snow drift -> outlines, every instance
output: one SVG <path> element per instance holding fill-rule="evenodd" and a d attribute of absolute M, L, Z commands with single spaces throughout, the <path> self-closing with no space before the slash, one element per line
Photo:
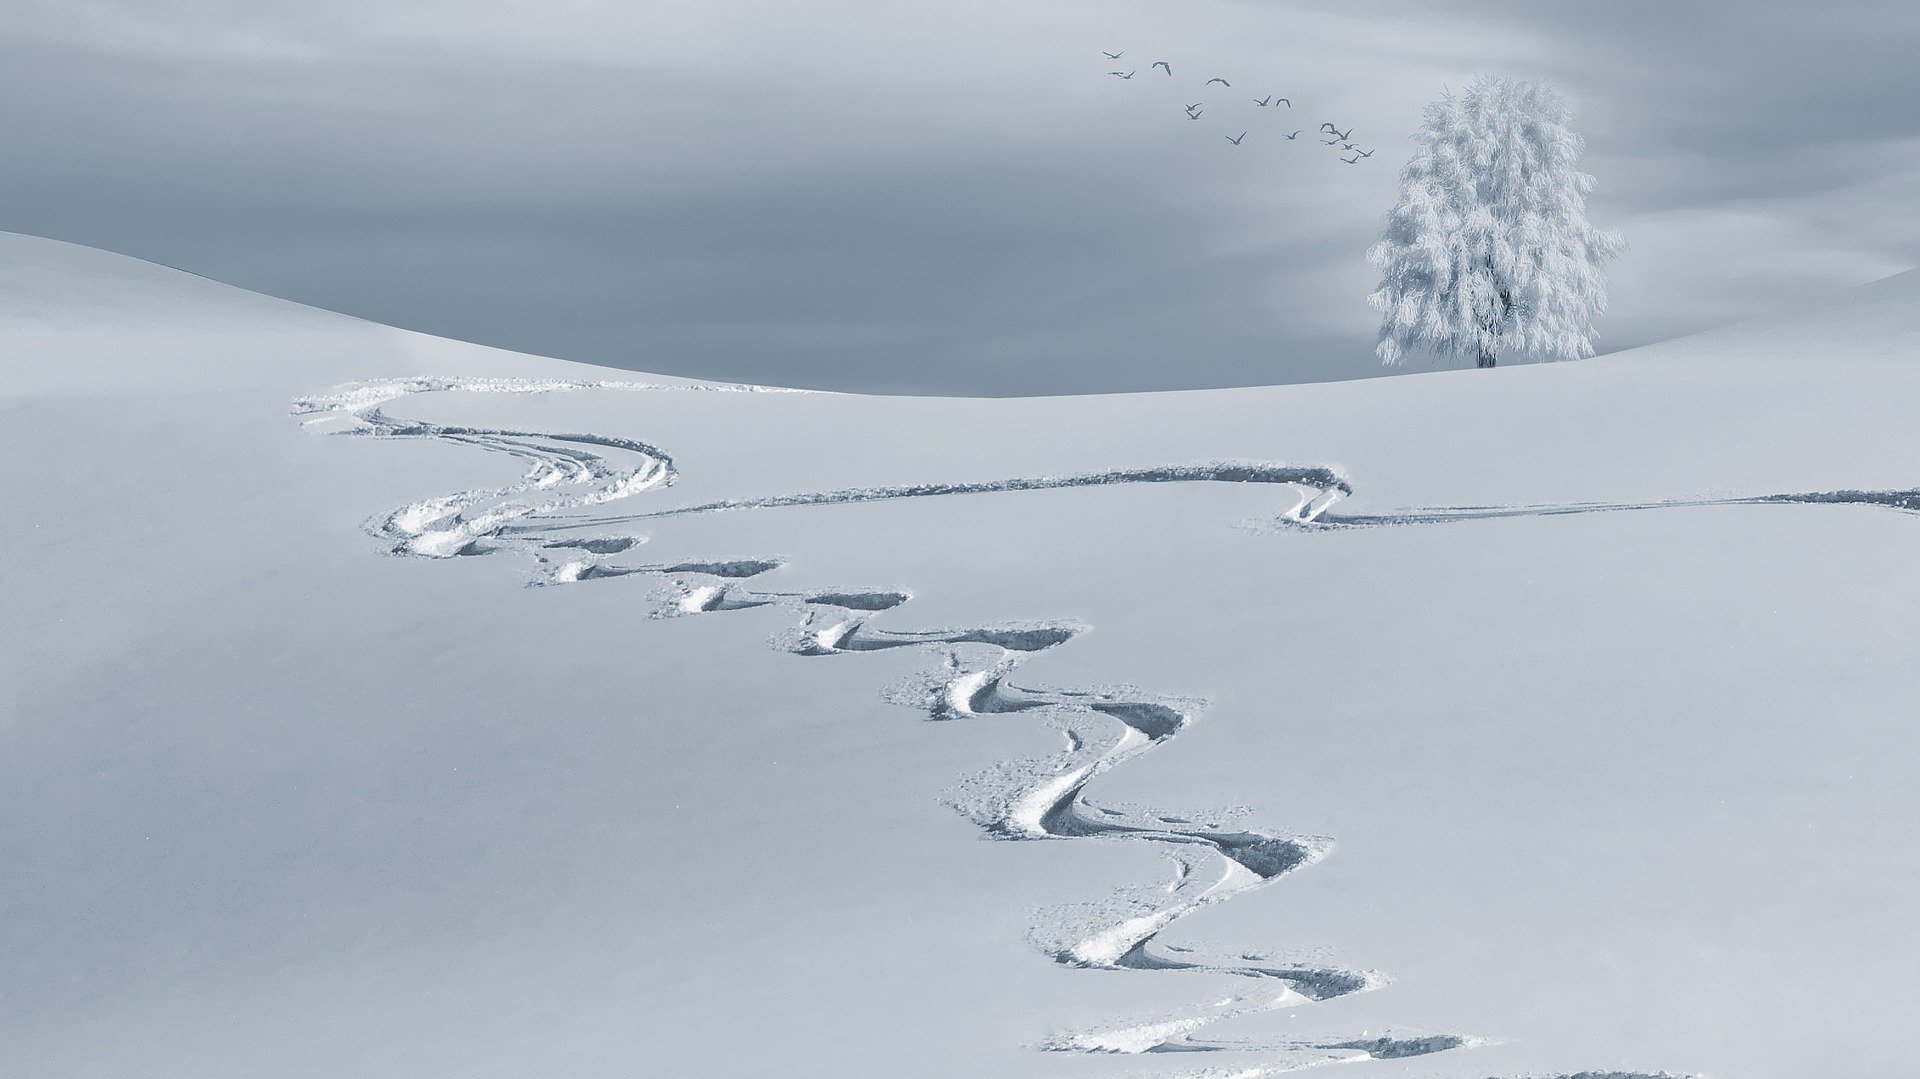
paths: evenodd
<path fill-rule="evenodd" d="M 291 305 L 103 253 L 13 235 L 0 238 L 11 535 L 5 774 L 0 1062 L 29 1075 L 1263 1075 L 1335 1063 L 1354 1076 L 1888 1075 L 1904 1063 L 1915 873 L 1907 671 L 1916 575 L 1915 275 L 1888 280 L 1810 312 L 1578 364 L 1257 390 L 993 401 L 760 392 L 594 369 L 429 338 Z"/>

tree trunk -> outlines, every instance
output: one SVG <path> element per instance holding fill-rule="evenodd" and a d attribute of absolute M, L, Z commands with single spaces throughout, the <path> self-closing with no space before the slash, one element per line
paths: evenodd
<path fill-rule="evenodd" d="M 1484 341 L 1497 339 L 1497 335 L 1507 324 L 1513 308 L 1513 303 L 1510 291 L 1501 288 L 1496 294 L 1498 301 L 1498 312 L 1488 312 L 1482 315 L 1483 327 L 1487 335 L 1477 347 L 1477 368 L 1495 368 L 1496 362 L 1494 347 Z"/>

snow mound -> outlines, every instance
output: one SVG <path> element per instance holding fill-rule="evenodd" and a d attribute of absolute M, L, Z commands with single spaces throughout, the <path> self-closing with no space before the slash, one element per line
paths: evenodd
<path fill-rule="evenodd" d="M 22 237 L 0 237 L 0 347 L 13 506 L 0 734 L 2 1072 L 51 1077 L 323 1075 L 1051 1075 L 1121 1063 L 1132 1075 L 1269 1075 L 1339 1064 L 1355 1074 L 1470 1079 L 1901 1074 L 1913 997 L 1900 957 L 1920 948 L 1910 687 L 1920 455 L 1913 274 L 1868 287 L 1809 315 L 1574 364 L 1254 390 L 997 401 L 732 392 L 442 341 L 266 299 L 130 260 Z"/>

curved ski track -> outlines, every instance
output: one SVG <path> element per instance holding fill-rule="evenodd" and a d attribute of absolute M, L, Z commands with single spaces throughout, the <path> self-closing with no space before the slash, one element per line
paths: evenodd
<path fill-rule="evenodd" d="M 381 406 L 409 395 L 433 392 L 538 394 L 578 390 L 789 392 L 758 387 L 423 377 L 349 385 L 293 403 L 302 422 L 345 436 L 439 441 L 502 453 L 527 463 L 521 482 L 423 499 L 367 521 L 366 528 L 395 554 L 435 558 L 509 552 L 529 557 L 538 568 L 531 585 L 559 585 L 636 575 L 672 582 L 672 597 L 655 614 L 672 616 L 780 605 L 797 611 L 798 624 L 775 642 L 797 656 L 831 656 L 908 647 L 940 649 L 944 662 L 921 681 L 891 694 L 937 721 L 984 714 L 1029 713 L 1061 732 L 1065 748 L 1046 758 L 1007 761 L 960 784 L 950 803 L 993 836 L 1018 840 L 1104 839 L 1153 843 L 1168 857 L 1174 875 L 1163 888 L 1122 892 L 1105 901 L 1055 913 L 1032 932 L 1035 944 L 1059 964 L 1096 969 L 1207 972 L 1249 979 L 1250 991 L 1184 1015 L 1056 1035 L 1036 1048 L 1080 1053 L 1261 1053 L 1265 1063 L 1184 1073 L 1194 1079 L 1250 1079 L 1336 1062 L 1406 1059 L 1486 1043 L 1486 1038 L 1412 1031 L 1259 1044 L 1202 1038 L 1195 1032 L 1222 1019 L 1327 1000 L 1383 986 L 1381 974 L 1242 954 L 1206 955 L 1158 940 L 1163 930 L 1188 913 L 1274 881 L 1325 856 L 1329 840 L 1232 827 L 1222 821 L 1099 804 L 1086 793 L 1094 778 L 1172 739 L 1199 716 L 1204 701 L 1155 695 L 1135 688 L 1067 689 L 1021 686 L 1011 677 L 1026 660 L 1070 641 L 1086 627 L 1066 621 L 921 630 L 874 628 L 868 621 L 911 600 L 904 590 L 762 591 L 745 583 L 784 565 L 773 558 L 651 564 L 619 560 L 645 542 L 644 536 L 587 533 L 631 520 L 717 511 L 1128 483 L 1233 482 L 1276 484 L 1295 493 L 1281 520 L 1292 527 L 1348 527 L 1664 505 L 1445 509 L 1379 517 L 1332 517 L 1325 510 L 1352 489 L 1337 469 L 1231 462 L 1050 477 L 803 493 L 616 516 L 592 509 L 675 482 L 676 468 L 666 452 L 638 440 L 585 433 L 541 432 L 433 424 L 392 418 Z M 1584 1072 L 1557 1079 L 1679 1079 L 1665 1073 Z M 1728 502 L 1857 501 L 1841 494 L 1732 500 Z"/>

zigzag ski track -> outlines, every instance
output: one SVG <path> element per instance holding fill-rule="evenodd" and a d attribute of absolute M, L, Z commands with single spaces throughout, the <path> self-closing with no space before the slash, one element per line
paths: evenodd
<path fill-rule="evenodd" d="M 1030 659 L 1073 641 L 1086 627 L 1071 621 L 902 630 L 868 623 L 911 603 L 905 590 L 756 590 L 751 582 L 783 565 L 769 557 L 659 563 L 629 560 L 646 538 L 604 530 L 648 517 L 1098 485 L 1179 482 L 1264 483 L 1289 492 L 1294 500 L 1278 517 L 1289 528 L 1332 529 L 1688 505 L 1837 502 L 1874 504 L 1920 513 L 1920 492 L 1845 492 L 1675 503 L 1449 508 L 1372 516 L 1336 516 L 1327 509 L 1353 490 L 1337 469 L 1223 461 L 1086 474 L 804 493 L 619 514 L 601 508 L 673 483 L 678 473 L 668 453 L 642 441 L 601 435 L 440 425 L 390 417 L 384 406 L 416 394 L 456 392 L 531 394 L 578 391 L 779 392 L 752 387 L 685 386 L 599 381 L 420 378 L 350 385 L 295 402 L 292 412 L 310 426 L 348 437 L 433 440 L 501 453 L 527 464 L 519 483 L 429 497 L 375 517 L 365 527 L 394 554 L 428 558 L 512 553 L 535 565 L 534 586 L 569 585 L 638 575 L 671 583 L 671 597 L 653 614 L 679 616 L 770 606 L 793 610 L 797 622 L 775 642 L 793 655 L 822 658 L 901 648 L 933 651 L 940 661 L 923 679 L 891 696 L 940 722 L 987 714 L 1027 713 L 1059 732 L 1063 748 L 1044 758 L 1006 761 L 959 784 L 950 803 L 993 837 L 1021 841 L 1095 840 L 1152 844 L 1168 858 L 1173 878 L 1161 889 L 1127 891 L 1040 921 L 1033 942 L 1056 963 L 1081 968 L 1162 972 L 1203 971 L 1246 979 L 1245 994 L 1170 1016 L 1055 1034 L 1036 1049 L 1083 1054 L 1238 1054 L 1254 1061 L 1179 1073 L 1192 1079 L 1250 1079 L 1340 1062 L 1406 1060 L 1488 1043 L 1458 1032 L 1370 1031 L 1352 1036 L 1261 1044 L 1207 1038 L 1203 1028 L 1238 1015 L 1311 1005 L 1386 985 L 1379 973 L 1275 960 L 1249 953 L 1207 955 L 1159 940 L 1165 929 L 1189 913 L 1278 880 L 1327 856 L 1332 842 L 1148 810 L 1103 805 L 1088 793 L 1100 775 L 1175 738 L 1200 715 L 1204 702 L 1131 688 L 1051 688 L 1017 683 L 1013 676 Z M 1665 1073 L 1589 1071 L 1539 1079 L 1682 1079 Z"/>

